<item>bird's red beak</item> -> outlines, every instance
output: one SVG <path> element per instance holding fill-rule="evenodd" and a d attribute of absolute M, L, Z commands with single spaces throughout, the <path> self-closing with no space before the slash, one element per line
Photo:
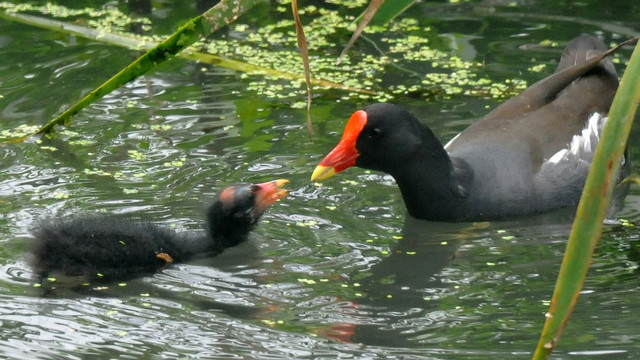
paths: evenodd
<path fill-rule="evenodd" d="M 356 141 L 367 121 L 367 113 L 363 110 L 359 110 L 352 115 L 346 126 L 340 141 L 334 148 L 318 165 L 313 172 L 311 177 L 311 181 L 320 181 L 331 177 L 337 173 L 355 165 L 356 159 L 359 155 L 356 149 Z"/>
<path fill-rule="evenodd" d="M 253 185 L 258 188 L 255 191 L 256 198 L 255 203 L 256 201 L 255 207 L 262 213 L 269 206 L 278 200 L 286 196 L 289 192 L 285 189 L 282 189 L 281 186 L 289 182 L 289 180 L 283 179 L 279 179 L 271 181 Z"/>

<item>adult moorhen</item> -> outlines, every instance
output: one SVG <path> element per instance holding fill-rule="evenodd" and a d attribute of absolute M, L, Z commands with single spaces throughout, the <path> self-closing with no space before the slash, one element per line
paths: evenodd
<path fill-rule="evenodd" d="M 177 233 L 149 222 L 141 222 L 109 216 L 103 216 L 45 221 L 34 232 L 35 239 L 32 244 L 31 253 L 31 264 L 40 280 L 58 274 L 65 276 L 76 276 L 89 280 L 109 281 L 133 277 L 141 273 L 155 272 L 174 262 L 181 262 L 202 255 L 215 256 L 227 248 L 237 245 L 245 240 L 269 205 L 286 196 L 287 191 L 281 188 L 288 180 L 280 179 L 259 184 L 236 184 L 223 189 L 208 208 L 206 213 L 207 227 L 206 231 L 191 233 Z"/>
<path fill-rule="evenodd" d="M 409 214 L 415 218 L 438 221 L 471 221 L 496 219 L 544 212 L 574 205 L 578 203 L 601 131 L 618 85 L 618 78 L 612 62 L 608 57 L 599 60 L 607 49 L 601 40 L 591 35 L 581 35 L 567 44 L 555 73 L 533 85 L 504 103 L 457 135 L 443 147 L 431 130 L 402 108 L 386 103 L 372 104 L 354 113 L 348 122 L 340 142 L 319 164 L 312 175 L 311 180 L 323 180 L 351 166 L 383 171 L 391 175 L 398 184 Z"/>

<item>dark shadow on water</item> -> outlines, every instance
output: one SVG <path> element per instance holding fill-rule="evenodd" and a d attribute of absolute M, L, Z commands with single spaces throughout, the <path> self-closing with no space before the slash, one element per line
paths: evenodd
<path fill-rule="evenodd" d="M 352 304 L 354 308 L 368 313 L 367 319 L 381 319 L 369 324 L 353 323 L 350 336 L 338 337 L 342 341 L 396 347 L 407 347 L 414 346 L 416 333 L 405 334 L 406 326 L 405 321 L 414 321 L 421 316 L 427 316 L 433 312 L 453 310 L 444 308 L 439 299 L 455 292 L 454 284 L 448 283 L 446 268 L 454 266 L 460 247 L 469 242 L 480 239 L 489 239 L 507 234 L 514 236 L 515 241 L 530 241 L 539 237 L 554 238 L 567 238 L 570 232 L 575 209 L 564 209 L 552 213 L 501 222 L 455 223 L 430 222 L 407 217 L 403 229 L 403 237 L 390 252 L 389 256 L 383 259 L 373 267 L 367 277 L 359 281 L 366 295 Z M 430 319 L 421 319 L 428 323 Z M 342 323 L 338 328 L 346 326 Z"/>

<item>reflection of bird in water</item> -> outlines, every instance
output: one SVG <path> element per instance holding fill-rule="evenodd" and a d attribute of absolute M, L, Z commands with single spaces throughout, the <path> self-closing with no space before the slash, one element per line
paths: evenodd
<path fill-rule="evenodd" d="M 344 341 L 385 346 L 408 346 L 416 334 L 429 330 L 419 330 L 421 326 L 428 328 L 425 324 L 434 321 L 433 317 L 441 316 L 444 322 L 450 321 L 447 317 L 455 315 L 455 309 L 443 307 L 443 299 L 458 299 L 458 294 L 468 292 L 467 286 L 472 286 L 477 276 L 483 277 L 485 269 L 464 268 L 474 260 L 467 258 L 469 252 L 460 250 L 484 245 L 486 241 L 507 245 L 512 241 L 526 241 L 542 237 L 552 237 L 557 234 L 562 238 L 569 235 L 574 209 L 563 209 L 555 212 L 503 222 L 458 223 L 431 222 L 407 217 L 403 228 L 402 237 L 390 251 L 389 255 L 373 266 L 358 282 L 364 296 L 353 300 L 345 309 L 345 317 L 354 316 L 349 336 L 343 334 L 339 339 Z M 347 322 L 334 326 L 339 329 L 347 328 Z M 497 254 L 494 261 L 498 262 L 502 255 Z M 412 327 L 411 335 L 405 332 Z"/>

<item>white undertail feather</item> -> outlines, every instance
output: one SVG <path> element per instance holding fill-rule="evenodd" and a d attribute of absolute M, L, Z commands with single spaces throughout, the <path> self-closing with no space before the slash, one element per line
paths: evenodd
<path fill-rule="evenodd" d="M 547 163 L 552 164 L 557 164 L 563 161 L 567 161 L 571 158 L 575 160 L 583 161 L 590 164 L 600 139 L 601 134 L 607 119 L 607 117 L 595 112 L 589 119 L 586 126 L 579 135 L 574 135 L 567 148 L 559 151 L 547 160 Z"/>
<path fill-rule="evenodd" d="M 461 133 L 458 133 L 457 135 L 444 145 L 444 149 L 446 150 L 453 142 L 455 140 L 459 137 Z"/>

